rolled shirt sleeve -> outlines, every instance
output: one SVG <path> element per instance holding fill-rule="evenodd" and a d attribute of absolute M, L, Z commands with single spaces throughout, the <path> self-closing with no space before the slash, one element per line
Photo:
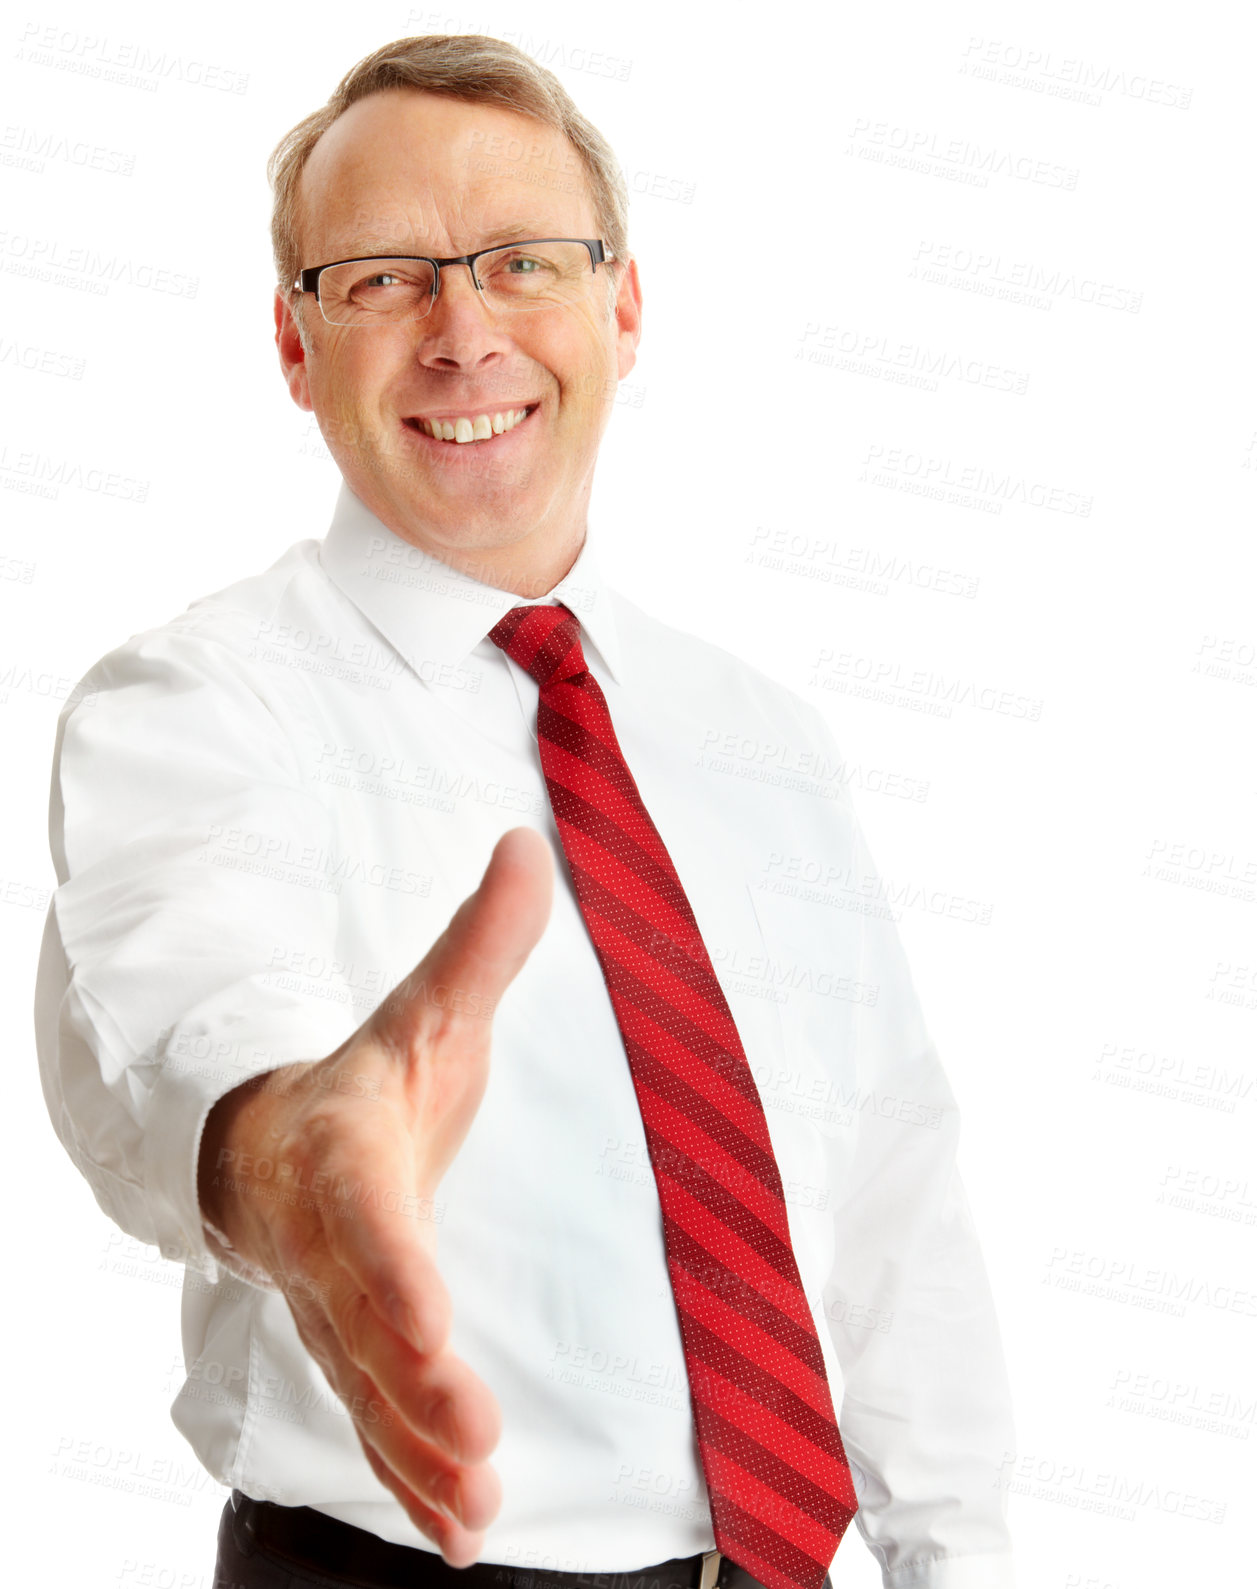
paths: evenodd
<path fill-rule="evenodd" d="M 197 1156 L 206 1117 L 216 1100 L 254 1075 L 333 1052 L 356 1027 L 349 995 L 331 975 L 315 990 L 274 970 L 296 945 L 335 967 L 335 894 L 323 887 L 317 861 L 331 843 L 327 810 L 305 786 L 293 737 L 302 731 L 289 702 L 259 684 L 238 647 L 203 631 L 193 611 L 183 621 L 134 638 L 101 660 L 85 677 L 59 721 L 50 806 L 50 840 L 58 881 L 47 918 L 36 988 L 36 1034 L 42 1084 L 53 1127 L 105 1213 L 131 1236 L 217 1281 L 219 1265 L 258 1285 L 263 1277 L 225 1251 L 203 1227 L 197 1192 Z M 317 858 L 304 869 L 272 863 L 275 854 Z"/>
<path fill-rule="evenodd" d="M 823 1302 L 846 1387 L 838 1418 L 861 1502 L 855 1520 L 890 1589 L 1012 1589 L 1015 1572 L 999 1464 L 1015 1444 L 1010 1394 L 993 1300 L 977 1235 L 956 1162 L 959 1122 L 956 1102 L 925 1024 L 897 928 L 890 914 L 872 907 L 861 917 L 859 982 L 877 997 L 858 1006 L 853 1029 L 858 1100 L 854 1136 L 843 1144 L 836 1176 L 835 1263 Z M 868 900 L 880 899 L 876 868 L 855 812 L 848 810 L 853 846 L 852 867 Z M 814 717 L 831 766 L 842 760 L 819 714 Z"/>

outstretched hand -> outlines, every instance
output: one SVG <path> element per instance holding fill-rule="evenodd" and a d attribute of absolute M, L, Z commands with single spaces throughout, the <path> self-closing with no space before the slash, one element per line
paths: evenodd
<path fill-rule="evenodd" d="M 244 1258 L 267 1273 L 286 1296 L 301 1338 L 351 1415 L 370 1466 L 451 1566 L 466 1566 L 477 1560 L 485 1529 L 500 1509 L 501 1483 L 487 1461 L 501 1434 L 501 1408 L 489 1388 L 449 1348 L 451 1300 L 437 1268 L 433 1194 L 465 1138 L 488 1082 L 492 1012 L 544 931 L 552 901 L 553 865 L 548 845 L 536 830 L 520 827 L 500 837 L 478 888 L 464 900 L 426 956 L 341 1048 L 323 1060 L 287 1066 L 238 1088 L 214 1105 L 198 1157 L 201 1208 Z M 310 1190 L 292 1198 L 274 1197 L 277 1180 Z M 260 1160 L 268 1164 L 265 1182 L 254 1170 Z"/>

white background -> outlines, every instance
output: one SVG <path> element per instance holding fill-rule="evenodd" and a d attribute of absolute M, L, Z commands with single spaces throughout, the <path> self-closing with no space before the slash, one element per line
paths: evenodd
<path fill-rule="evenodd" d="M 39 1090 L 29 1010 L 47 888 L 46 782 L 58 710 L 99 654 L 326 528 L 339 476 L 279 380 L 272 336 L 266 155 L 363 54 L 407 33 L 485 31 L 513 39 L 552 68 L 617 150 L 634 194 L 629 228 L 645 290 L 644 340 L 604 448 L 593 522 L 608 573 L 635 600 L 762 666 L 827 712 L 881 873 L 902 895 L 901 934 L 965 1123 L 961 1159 L 1003 1320 L 1020 1436 L 1005 1466 L 1024 1589 L 1146 1589 L 1248 1582 L 1256 1416 L 1253 1125 L 1257 1120 L 1256 405 L 1253 395 L 1253 41 L 1236 6 L 845 6 L 816 23 L 800 7 L 534 4 L 160 7 L 11 7 L 0 29 L 4 200 L 0 210 L 0 507 L 0 716 L 6 748 L 0 853 L 12 1258 L 6 1377 L 12 1518 L 48 1531 L 41 1585 L 209 1585 L 221 1498 L 166 1416 L 179 1381 L 178 1272 L 109 1224 L 53 1136 Z M 854 1528 L 834 1563 L 837 1589 L 880 1581 Z"/>

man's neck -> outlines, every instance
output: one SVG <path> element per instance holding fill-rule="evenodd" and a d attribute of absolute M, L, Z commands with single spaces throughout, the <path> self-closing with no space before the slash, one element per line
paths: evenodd
<path fill-rule="evenodd" d="M 507 547 L 470 548 L 422 546 L 420 550 L 451 568 L 484 584 L 508 591 L 526 600 L 535 600 L 548 594 L 572 568 L 583 545 L 585 533 L 583 529 L 569 546 L 549 547 L 544 557 L 527 553 L 523 548 Z"/>
<path fill-rule="evenodd" d="M 572 568 L 584 543 L 588 527 L 584 523 L 572 529 L 564 541 L 557 544 L 551 541 L 543 546 L 530 545 L 533 537 L 519 543 L 483 547 L 441 546 L 422 542 L 392 524 L 387 527 L 426 555 L 471 578 L 530 600 L 547 595 Z"/>

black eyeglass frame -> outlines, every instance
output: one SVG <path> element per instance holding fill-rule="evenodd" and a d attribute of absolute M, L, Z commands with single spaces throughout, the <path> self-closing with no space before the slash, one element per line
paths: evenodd
<path fill-rule="evenodd" d="M 468 267 L 473 286 L 483 295 L 474 264 L 483 256 L 512 248 L 526 248 L 533 244 L 552 242 L 583 243 L 591 256 L 591 274 L 595 274 L 598 264 L 615 262 L 614 256 L 608 256 L 604 240 L 577 238 L 531 238 L 514 242 L 502 243 L 479 250 L 467 255 L 438 258 L 428 256 L 382 255 L 358 256 L 304 269 L 299 272 L 292 290 L 313 294 L 320 303 L 318 286 L 321 273 L 338 265 L 379 260 L 418 261 L 430 264 L 434 271 L 432 302 L 436 300 L 440 290 L 440 274 L 442 267 L 461 264 Z"/>

